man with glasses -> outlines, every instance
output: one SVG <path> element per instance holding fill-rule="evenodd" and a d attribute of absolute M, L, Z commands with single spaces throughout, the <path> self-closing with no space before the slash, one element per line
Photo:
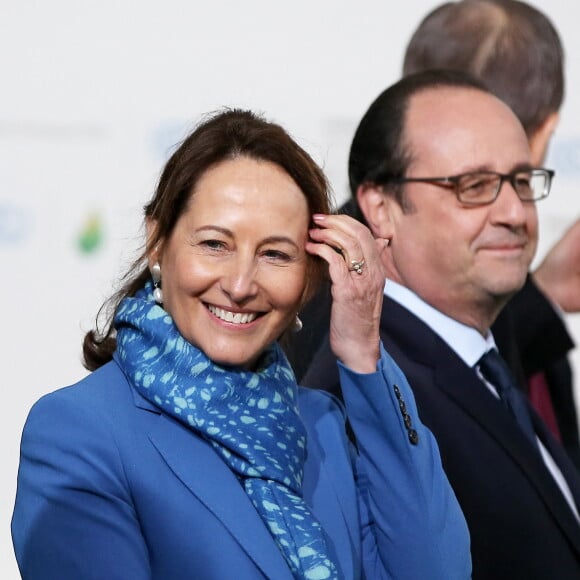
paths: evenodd
<path fill-rule="evenodd" d="M 517 0 L 463 0 L 439 5 L 423 18 L 409 42 L 404 55 L 403 76 L 427 70 L 448 69 L 468 72 L 481 79 L 492 92 L 510 106 L 524 127 L 530 145 L 532 162 L 536 167 L 543 164 L 552 135 L 558 123 L 565 90 L 563 46 L 557 31 L 548 17 L 534 6 Z M 576 466 L 580 469 L 580 442 L 571 367 L 566 356 L 574 346 L 561 312 L 580 313 L 580 218 L 576 220 L 546 256 L 494 323 L 493 330 L 500 352 L 507 358 L 512 368 L 522 374 L 522 383 L 532 403 L 555 435 L 563 444 Z"/>
<path fill-rule="evenodd" d="M 429 13 L 418 26 L 405 50 L 403 76 L 427 70 L 448 69 L 467 72 L 482 80 L 491 91 L 510 106 L 522 124 L 530 144 L 532 165 L 539 166 L 543 164 L 552 134 L 557 124 L 564 93 L 564 53 L 558 33 L 546 15 L 531 5 L 515 0 L 463 0 L 442 4 Z M 574 345 L 560 312 L 580 312 L 580 219 L 577 219 L 533 273 L 529 274 L 523 287 L 500 313 L 492 328 L 498 348 L 516 375 L 520 386 L 528 395 L 533 405 L 580 470 L 580 442 L 571 367 L 566 356 Z M 304 327 L 298 340 L 289 339 L 287 353 L 299 380 L 303 378 L 328 328 L 330 300 L 327 288 L 315 296 L 300 314 Z M 338 210 L 365 221 L 352 198 Z"/>
<path fill-rule="evenodd" d="M 580 478 L 567 455 L 526 401 L 497 351 L 490 327 L 508 301 L 524 284 L 537 245 L 537 202 L 548 195 L 553 172 L 532 164 L 527 136 L 511 109 L 464 73 L 435 71 L 409 76 L 382 93 L 369 108 L 356 131 L 350 151 L 349 174 L 351 189 L 365 218 L 376 237 L 391 241 L 382 253 L 386 280 L 380 335 L 386 347 L 407 376 L 415 394 L 421 418 L 438 439 L 444 467 L 466 517 L 472 537 L 473 579 L 576 579 L 580 577 Z M 325 343 L 316 355 L 304 382 L 310 386 L 337 385 L 335 361 Z M 402 424 L 413 443 L 414 431 L 404 404 L 400 405 Z"/>

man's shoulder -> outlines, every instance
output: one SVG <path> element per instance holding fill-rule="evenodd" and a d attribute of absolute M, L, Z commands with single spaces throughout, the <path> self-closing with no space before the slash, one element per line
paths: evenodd
<path fill-rule="evenodd" d="M 386 348 L 400 366 L 399 358 L 419 358 L 428 364 L 432 359 L 440 357 L 440 352 L 451 351 L 450 347 L 446 345 L 430 327 L 411 311 L 394 300 L 385 295 L 381 314 L 380 335 Z"/>

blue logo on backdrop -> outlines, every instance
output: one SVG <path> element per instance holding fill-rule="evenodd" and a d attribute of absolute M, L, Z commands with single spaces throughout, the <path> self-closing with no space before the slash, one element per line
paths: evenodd
<path fill-rule="evenodd" d="M 0 244 L 16 244 L 20 243 L 29 236 L 32 229 L 32 217 L 30 213 L 22 207 L 15 204 L 4 203 L 0 205 Z"/>
<path fill-rule="evenodd" d="M 166 121 L 161 124 L 152 132 L 151 139 L 152 148 L 155 155 L 164 159 L 168 159 L 173 152 L 182 142 L 190 128 L 190 122 L 183 120 L 174 120 L 170 121 Z"/>
<path fill-rule="evenodd" d="M 548 155 L 549 159 L 549 164 L 555 168 L 558 174 L 567 177 L 577 178 L 580 174 L 580 136 L 571 136 L 573 137 L 557 138 L 550 147 Z"/>

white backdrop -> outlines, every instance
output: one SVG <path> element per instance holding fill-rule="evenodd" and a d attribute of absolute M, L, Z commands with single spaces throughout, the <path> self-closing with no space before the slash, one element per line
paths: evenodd
<path fill-rule="evenodd" d="M 202 113 L 226 105 L 253 108 L 282 123 L 326 168 L 339 201 L 346 196 L 346 155 L 355 124 L 375 96 L 398 78 L 403 49 L 419 19 L 439 2 L 420 0 L 405 3 L 375 0 L 352 2 L 299 0 L 289 3 L 261 0 L 197 2 L 188 1 L 68 0 L 0 2 L 0 248 L 1 286 L 0 361 L 2 368 L 0 423 L 0 577 L 19 578 L 10 542 L 9 524 L 14 498 L 20 434 L 28 409 L 40 395 L 75 381 L 86 374 L 79 360 L 82 335 L 91 326 L 96 311 L 141 243 L 141 208 L 152 192 L 159 171 L 171 148 Z M 539 206 L 542 232 L 539 257 L 580 212 L 580 102 L 574 98 L 580 90 L 580 39 L 577 28 L 580 5 L 569 0 L 544 0 L 532 2 L 550 15 L 561 33 L 567 52 L 567 97 L 548 162 L 558 172 L 551 197 Z M 580 317 L 568 317 L 576 340 L 580 344 Z M 575 352 L 576 384 L 580 392 L 580 356 Z"/>

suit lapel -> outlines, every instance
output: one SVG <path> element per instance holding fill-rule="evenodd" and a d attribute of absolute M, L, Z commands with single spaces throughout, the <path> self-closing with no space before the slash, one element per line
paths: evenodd
<path fill-rule="evenodd" d="M 184 426 L 163 414 L 159 414 L 149 434 L 150 439 L 171 470 L 208 510 L 223 523 L 226 528 L 266 577 L 284 580 L 291 580 L 292 576 L 288 567 L 270 534 L 235 476 L 219 457 L 208 443 L 196 436 Z M 138 407 L 144 410 L 159 413 L 159 411 L 135 392 L 135 401 Z"/>
<path fill-rule="evenodd" d="M 539 452 L 531 447 L 530 443 L 494 397 L 478 380 L 471 377 L 472 371 L 460 361 L 457 365 L 451 365 L 446 369 L 439 365 L 436 372 L 436 380 L 438 387 L 449 396 L 485 430 L 521 469 L 531 484 L 536 490 L 564 532 L 570 539 L 580 554 L 580 527 L 553 478 L 546 468 Z M 554 454 L 553 448 L 549 451 L 561 468 L 560 454 Z M 576 489 L 577 481 L 566 478 L 571 489 Z M 537 432 L 539 426 L 535 425 Z"/>
<path fill-rule="evenodd" d="M 534 450 L 509 415 L 505 413 L 500 403 L 486 388 L 471 369 L 429 328 L 410 312 L 390 299 L 386 299 L 382 324 L 389 334 L 393 333 L 404 353 L 421 364 L 432 369 L 434 381 L 438 388 L 485 430 L 521 469 L 576 549 L 580 554 L 580 527 L 553 478 L 547 469 L 539 453 Z M 553 452 L 554 445 L 550 444 L 548 448 L 564 474 L 575 498 L 579 496 L 580 484 L 576 475 L 562 461 L 562 452 Z M 538 434 L 544 439 L 545 430 L 537 427 Z M 422 348 L 418 352 L 417 344 Z"/>

